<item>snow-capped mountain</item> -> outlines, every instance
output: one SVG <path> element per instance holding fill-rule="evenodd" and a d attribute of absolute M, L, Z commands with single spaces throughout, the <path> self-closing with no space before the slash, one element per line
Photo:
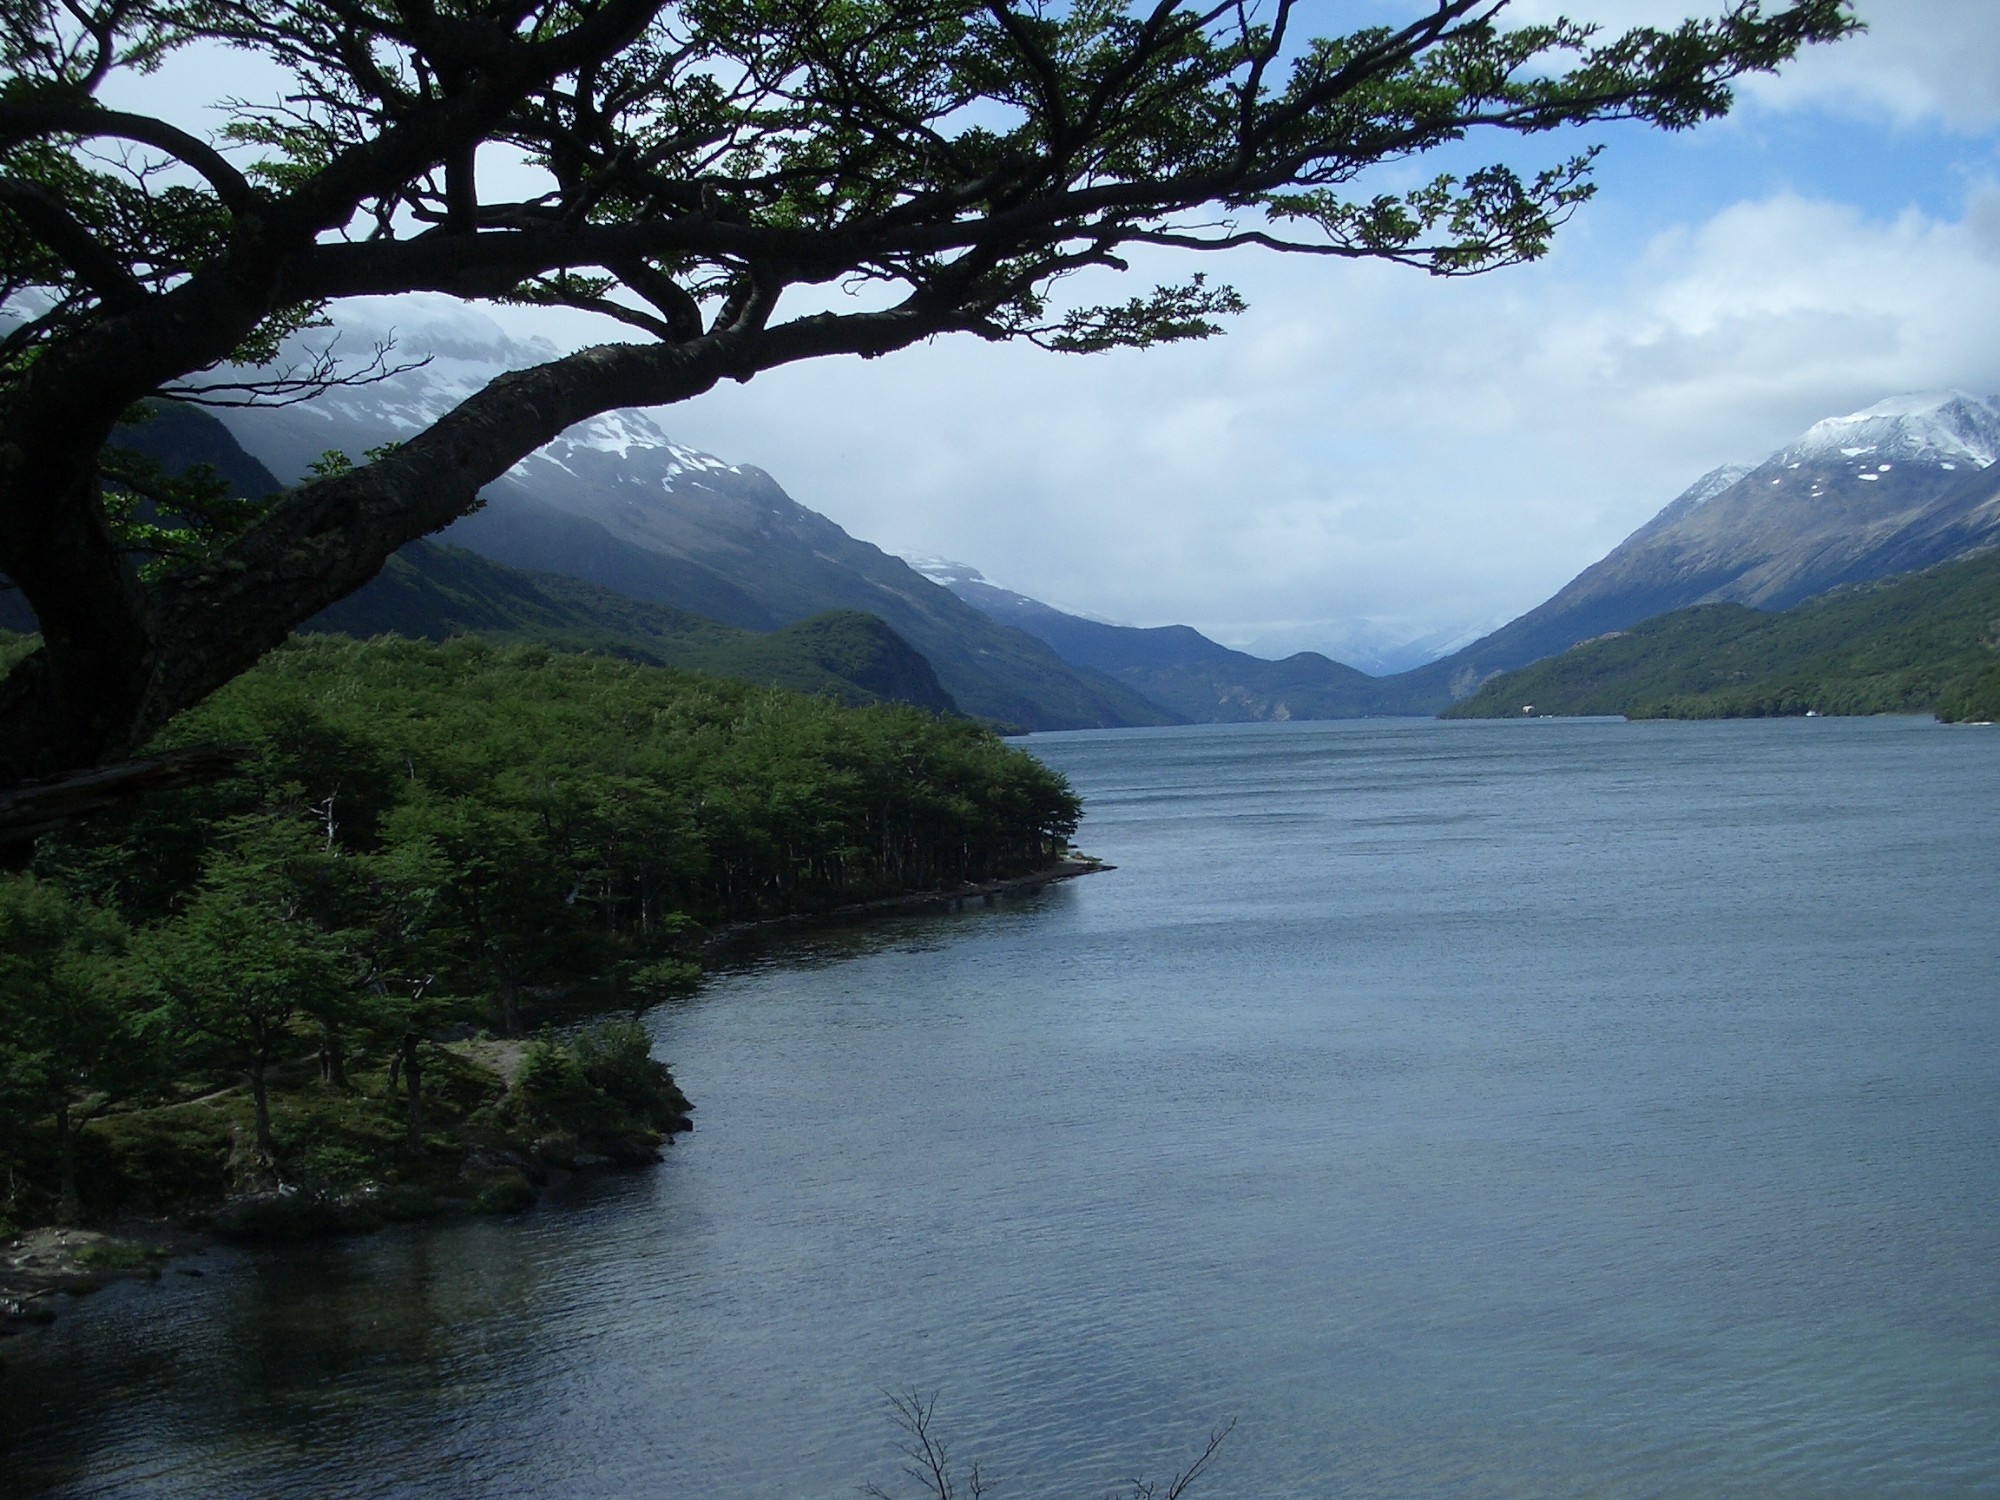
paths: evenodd
<path fill-rule="evenodd" d="M 1720 600 L 1779 610 L 1828 589 L 1934 565 L 2000 539 L 2000 400 L 1953 391 L 1894 397 L 1854 413 L 1822 420 L 1758 465 L 1713 470 L 1541 606 L 1445 660 L 1406 676 L 1413 680 L 1434 676 L 1460 698 L 1486 678 L 1670 610 Z"/>
<path fill-rule="evenodd" d="M 2000 457 L 2000 400 L 1948 391 L 1899 395 L 1849 415 L 1822 420 L 1768 461 L 1788 466 L 1809 461 L 1847 462 L 1859 478 L 1884 471 L 1880 466 L 1904 461 L 1932 464 L 1947 472 L 1965 468 L 1984 468 Z"/>
<path fill-rule="evenodd" d="M 895 559 L 791 499 L 770 475 L 678 444 L 649 411 L 614 411 L 572 428 L 485 489 L 486 506 L 444 530 L 438 537 L 513 568 L 568 575 L 649 603 L 668 605 L 750 630 L 773 630 L 831 610 L 858 609 L 878 616 L 929 660 L 954 700 L 968 712 L 1033 729 L 1167 722 L 1174 717 L 1114 682 L 1068 665 L 1039 641 L 997 624 Z M 441 298 L 342 305 L 338 349 L 356 367 L 385 345 L 386 375 L 367 384 L 341 386 L 300 405 L 223 412 L 239 443 L 286 482 L 296 481 L 329 448 L 358 460 L 367 449 L 409 436 L 502 372 L 556 357 L 553 345 L 512 336 L 490 317 Z"/>

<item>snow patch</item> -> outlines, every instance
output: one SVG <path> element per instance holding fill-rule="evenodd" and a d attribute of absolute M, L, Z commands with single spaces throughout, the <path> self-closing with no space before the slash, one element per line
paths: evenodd
<path fill-rule="evenodd" d="M 1752 472 L 1750 466 L 1729 464 L 1717 468 L 1704 475 L 1677 497 L 1672 505 L 1686 505 L 1690 509 L 1697 508 L 1738 483 Z"/>
<path fill-rule="evenodd" d="M 2000 458 L 2000 398 L 1978 396 L 1958 391 L 1901 394 L 1849 415 L 1819 421 L 1775 457 L 1779 463 L 1838 457 L 1852 459 L 1871 454 L 1895 460 L 1940 464 L 1947 461 L 1969 461 L 1983 468 Z"/>

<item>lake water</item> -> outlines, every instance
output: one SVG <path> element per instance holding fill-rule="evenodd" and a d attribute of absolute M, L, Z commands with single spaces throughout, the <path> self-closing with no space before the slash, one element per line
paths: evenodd
<path fill-rule="evenodd" d="M 1198 1496 L 2000 1495 L 2000 732 L 1894 719 L 1689 724 L 1364 722 L 1050 735 L 1028 742 L 1088 797 L 1082 845 L 1120 868 L 1000 908 L 799 937 L 648 1018 L 699 1114 L 657 1169 L 575 1187 L 516 1220 L 406 1229 L 305 1251 L 210 1251 L 205 1276 L 109 1290 L 0 1351 L 0 1491 L 101 1496 L 842 1496 L 897 1479 L 887 1392 L 937 1393 L 937 1430 L 1014 1497 L 1089 1497 L 1192 1458 L 1217 1423 L 1237 1423 Z"/>

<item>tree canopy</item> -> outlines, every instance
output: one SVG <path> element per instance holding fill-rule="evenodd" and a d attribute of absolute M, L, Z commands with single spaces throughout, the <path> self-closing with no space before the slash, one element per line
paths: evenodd
<path fill-rule="evenodd" d="M 671 403 L 793 361 L 831 354 L 880 355 L 950 331 L 1083 352 L 1209 336 L 1240 299 L 1199 272 L 1103 306 L 1058 303 L 1056 282 L 1085 268 L 1123 269 L 1135 247 L 1207 252 L 1250 246 L 1467 274 L 1534 258 L 1590 189 L 1591 149 L 1523 171 L 1498 161 L 1391 191 L 1375 171 L 1457 143 L 1625 118 L 1679 130 L 1727 110 L 1732 80 L 1854 29 L 1847 0 L 1731 0 L 1719 16 L 1612 35 L 1566 20 L 1507 27 L 1504 0 L 1411 0 L 1408 23 L 1315 37 L 1297 0 L 304 0 L 4 0 L 0 9 L 0 529 L 0 566 L 38 615 L 43 643 L 0 683 L 0 787 L 118 759 L 378 569 L 395 548 L 464 514 L 483 485 L 568 426 L 611 408 Z M 629 335 L 497 379 L 403 444 L 254 506 L 227 505 L 197 479 L 148 472 L 106 446 L 119 419 L 144 399 L 270 400 L 367 372 L 273 365 L 282 340 L 347 296 L 417 292 L 594 310 Z M 285 79 L 275 98 L 234 104 L 222 131 L 118 107 L 116 79 L 202 45 L 250 52 Z"/>

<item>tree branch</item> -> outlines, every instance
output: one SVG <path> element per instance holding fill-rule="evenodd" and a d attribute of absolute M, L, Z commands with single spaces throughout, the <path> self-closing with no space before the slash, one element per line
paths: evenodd
<path fill-rule="evenodd" d="M 15 178 L 0 178 L 0 206 L 12 212 L 22 225 L 75 273 L 108 307 L 126 312 L 152 301 L 152 294 L 119 258 L 97 240 L 55 197 L 38 185 Z"/>
<path fill-rule="evenodd" d="M 98 105 L 33 104 L 0 106 L 0 150 L 51 134 L 93 138 L 112 137 L 155 147 L 195 170 L 206 180 L 226 207 L 239 214 L 255 207 L 258 196 L 249 181 L 215 148 L 170 123 L 148 116 L 106 109 Z"/>

